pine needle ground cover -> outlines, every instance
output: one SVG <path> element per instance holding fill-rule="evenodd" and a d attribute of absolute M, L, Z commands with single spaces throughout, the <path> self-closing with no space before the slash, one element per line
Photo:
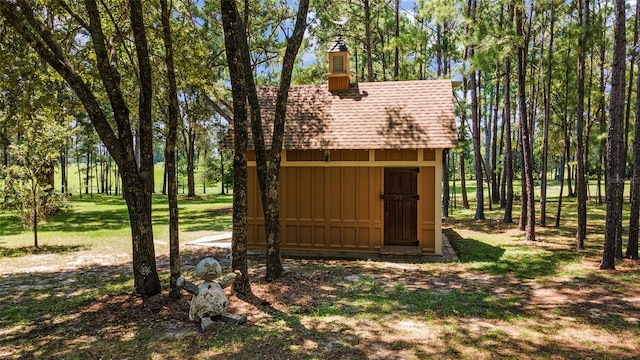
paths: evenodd
<path fill-rule="evenodd" d="M 517 228 L 490 220 L 474 221 L 463 211 L 455 211 L 444 223 L 445 233 L 460 256 L 460 263 L 426 263 L 308 259 L 284 259 L 287 276 L 276 282 L 263 282 L 264 259 L 255 255 L 249 261 L 254 297 L 240 299 L 230 294 L 231 312 L 248 315 L 248 324 L 238 326 L 220 322 L 217 330 L 207 334 L 188 321 L 189 295 L 179 300 L 169 300 L 166 292 L 146 300 L 133 295 L 128 222 L 124 203 L 119 199 L 95 196 L 91 199 L 73 199 L 70 210 L 42 225 L 42 249 L 30 248 L 30 232 L 14 224 L 10 214 L 0 214 L 0 359 L 35 358 L 59 359 L 111 358 L 171 359 L 176 358 L 272 359 L 418 359 L 569 358 L 628 359 L 640 357 L 640 267 L 637 261 L 620 260 L 614 273 L 597 270 L 601 255 L 604 208 L 591 206 L 587 250 L 574 251 L 575 203 L 567 201 L 561 228 L 538 228 L 538 243 L 526 244 Z M 228 250 L 184 245 L 190 240 L 231 228 L 230 197 L 210 196 L 180 202 L 182 263 L 185 276 L 195 282 L 191 270 L 202 257 L 213 256 L 229 271 Z M 156 251 L 163 284 L 168 284 L 168 254 L 166 198 L 158 196 L 154 201 Z M 500 218 L 500 211 L 487 212 L 490 218 Z"/>

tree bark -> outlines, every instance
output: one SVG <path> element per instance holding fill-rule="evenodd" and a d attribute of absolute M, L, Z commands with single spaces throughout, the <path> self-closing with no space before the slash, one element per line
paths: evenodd
<path fill-rule="evenodd" d="M 606 88 L 605 73 L 605 66 L 606 48 L 604 44 L 602 44 L 600 50 L 599 64 L 600 70 L 600 78 L 599 89 L 600 95 L 598 109 L 599 115 L 599 124 L 600 134 L 604 134 L 606 130 L 605 92 Z M 597 190 L 598 204 L 602 205 L 603 203 L 602 179 L 603 175 L 603 168 L 605 164 L 605 157 L 606 141 L 605 139 L 601 139 L 598 144 L 599 158 L 597 173 Z M 605 34 L 603 30 L 602 37 L 604 38 Z"/>
<path fill-rule="evenodd" d="M 625 257 L 632 259 L 638 259 L 638 243 L 639 231 L 640 209 L 640 135 L 640 112 L 636 110 L 635 114 L 634 129 L 635 137 L 633 143 L 633 168 L 630 193 L 631 202 L 629 232 L 629 237 Z M 638 25 L 640 13 L 640 0 L 636 0 L 635 28 L 634 33 L 634 43 L 636 52 L 639 46 L 638 39 Z M 636 81 L 636 109 L 640 109 L 640 75 Z M 640 58 L 636 55 L 634 58 L 640 69 Z M 633 85 L 630 83 L 630 87 Z"/>
<path fill-rule="evenodd" d="M 466 184 L 466 175 L 465 156 L 464 151 L 459 151 L 460 173 L 460 178 L 462 198 L 462 205 L 463 209 L 470 209 L 468 198 Z M 460 125 L 459 134 L 460 142 L 462 143 L 466 141 L 466 134 L 467 112 L 466 106 L 467 102 L 467 80 L 465 75 L 463 75 L 463 98 L 462 103 L 463 108 L 461 112 L 461 121 Z"/>
<path fill-rule="evenodd" d="M 626 36 L 625 31 L 625 0 L 616 0 L 614 30 L 614 51 L 612 65 L 609 116 L 607 135 L 606 188 L 606 219 L 604 251 L 600 269 L 615 269 L 615 257 L 621 254 L 622 212 L 622 201 L 624 182 L 623 164 L 621 164 L 624 138 L 622 131 L 624 115 L 625 69 Z"/>
<path fill-rule="evenodd" d="M 248 144 L 248 125 L 246 101 L 247 96 L 245 79 L 247 78 L 240 53 L 240 44 L 242 40 L 246 41 L 246 31 L 240 17 L 234 0 L 221 0 L 221 10 L 224 33 L 224 38 L 231 83 L 232 87 L 234 119 L 233 123 L 234 143 L 233 222 L 232 251 L 232 268 L 241 272 L 242 276 L 233 283 L 233 291 L 242 296 L 251 295 L 247 261 L 247 233 L 248 229 L 247 220 L 247 159 L 246 155 Z"/>
<path fill-rule="evenodd" d="M 449 217 L 449 204 L 450 200 L 449 181 L 449 149 L 444 149 L 442 156 L 443 167 L 442 180 L 443 183 L 442 202 L 443 217 Z"/>
<path fill-rule="evenodd" d="M 474 218 L 475 220 L 485 219 L 484 210 L 483 174 L 483 161 L 481 152 L 480 135 L 480 121 L 478 111 L 477 80 L 477 74 L 475 69 L 471 70 L 469 86 L 471 93 L 472 135 L 474 152 L 476 183 L 476 210 Z M 472 22 L 475 22 L 476 4 L 476 0 L 468 0 L 468 12 Z M 474 54 L 474 47 L 472 44 L 467 51 L 468 59 L 473 58 Z M 470 29 L 467 30 L 470 36 Z"/>
<path fill-rule="evenodd" d="M 577 81 L 577 103 L 576 126 L 576 158 L 577 166 L 576 183 L 578 224 L 576 234 L 576 249 L 584 249 L 584 243 L 586 236 L 586 227 L 587 223 L 586 210 L 587 193 L 586 184 L 586 173 L 584 135 L 585 130 L 584 119 L 585 74 L 586 58 L 586 46 L 589 15 L 589 4 L 588 0 L 581 0 L 581 12 L 580 16 L 581 27 L 581 31 L 578 48 Z"/>
<path fill-rule="evenodd" d="M 123 189 L 130 217 L 132 234 L 134 284 L 136 292 L 141 295 L 156 295 L 161 289 L 156 267 L 151 222 L 151 200 L 152 152 L 148 151 L 151 147 L 151 89 L 151 78 L 142 13 L 141 3 L 130 2 L 130 16 L 131 26 L 135 36 L 135 43 L 140 69 L 140 89 L 139 112 L 142 128 L 145 132 L 143 151 L 150 153 L 145 153 L 139 170 L 134 153 L 133 138 L 129 116 L 129 111 L 119 84 L 120 76 L 117 70 L 117 62 L 109 57 L 102 28 L 100 14 L 95 0 L 86 0 L 85 4 L 90 22 L 87 29 L 90 33 L 97 67 L 102 83 L 106 89 L 117 131 L 117 136 L 102 107 L 90 88 L 75 69 L 50 30 L 33 12 L 30 5 L 24 0 L 14 2 L 0 1 L 0 10 L 9 25 L 16 30 L 53 69 L 60 74 L 74 91 L 84 107 L 99 136 L 122 171 Z"/>
<path fill-rule="evenodd" d="M 533 175 L 533 160 L 530 136 L 529 124 L 527 120 L 526 101 L 525 87 L 527 46 L 526 47 L 526 40 L 518 46 L 517 53 L 518 90 L 519 112 L 519 124 L 520 128 L 524 178 L 522 180 L 524 184 L 526 200 L 526 209 L 521 210 L 526 212 L 526 228 L 525 241 L 535 241 L 535 209 L 534 198 Z M 516 10 L 516 35 L 524 37 L 523 26 L 524 8 L 519 6 Z"/>
<path fill-rule="evenodd" d="M 551 86 L 553 62 L 554 30 L 555 18 L 555 6 L 553 0 L 550 3 L 550 22 L 549 26 L 550 30 L 550 35 L 547 60 L 545 89 L 544 90 L 544 110 L 542 156 L 542 170 L 540 205 L 540 225 L 545 228 L 546 225 L 546 212 L 548 169 L 548 153 L 549 129 L 551 101 L 550 97 L 551 93 Z"/>
<path fill-rule="evenodd" d="M 512 135 L 511 122 L 511 101 L 510 94 L 511 90 L 510 83 L 510 76 L 511 66 L 510 57 L 507 55 L 504 60 L 504 68 L 505 72 L 504 79 L 504 107 L 503 120 L 505 128 L 504 141 L 504 165 L 506 190 L 503 223 L 508 224 L 513 223 L 513 199 L 514 195 L 513 182 L 513 155 L 511 133 Z"/>
<path fill-rule="evenodd" d="M 270 152 L 271 157 L 268 165 L 266 159 L 267 155 L 262 127 L 260 108 L 255 82 L 253 77 L 246 36 L 236 37 L 237 57 L 243 70 L 246 93 L 250 109 L 251 127 L 256 158 L 256 164 L 265 221 L 266 251 L 267 261 L 265 279 L 272 280 L 282 277 L 284 273 L 280 255 L 280 239 L 279 186 L 280 166 L 287 102 L 293 69 L 297 53 L 301 44 L 306 26 L 306 18 L 308 10 L 309 0 L 302 0 L 299 4 L 293 35 L 287 41 L 287 45 L 283 59 L 282 69 L 275 107 L 275 114 L 273 122 L 273 133 Z M 227 16 L 235 16 L 237 10 L 235 3 L 229 4 L 225 1 L 223 2 L 230 8 L 222 12 Z M 244 26 L 236 16 L 239 29 L 238 33 L 245 34 Z M 238 116 L 235 108 L 234 115 Z"/>
<path fill-rule="evenodd" d="M 169 225 L 170 261 L 170 280 L 169 285 L 170 289 L 169 296 L 172 298 L 179 298 L 181 295 L 180 289 L 177 285 L 177 280 L 181 274 L 181 267 L 179 245 L 179 233 L 178 222 L 179 218 L 178 201 L 178 195 L 176 175 L 176 151 L 177 129 L 179 114 L 178 96 L 174 63 L 172 38 L 171 34 L 170 19 L 171 7 L 166 0 L 160 0 L 161 8 L 162 32 L 166 55 L 165 59 L 167 70 L 169 104 L 168 111 L 168 128 L 165 149 L 165 160 L 166 180 L 168 187 Z"/>
<path fill-rule="evenodd" d="M 187 197 L 196 197 L 195 188 L 195 143 L 196 135 L 195 124 L 193 124 L 191 128 L 186 131 L 185 138 L 187 174 Z"/>
<path fill-rule="evenodd" d="M 499 179 L 499 172 L 497 171 L 498 161 L 497 163 L 498 155 L 498 129 L 499 107 L 500 78 L 498 72 L 500 66 L 496 66 L 496 74 L 494 94 L 494 112 L 492 133 L 491 166 L 491 174 L 492 202 L 496 204 L 500 204 Z"/>
<path fill-rule="evenodd" d="M 374 77 L 373 68 L 372 52 L 371 37 L 372 37 L 371 30 L 371 21 L 370 0 L 363 0 L 364 13 L 365 17 L 364 21 L 365 29 L 365 49 L 367 72 L 367 81 L 371 82 L 375 81 Z"/>
<path fill-rule="evenodd" d="M 394 81 L 399 81 L 399 51 L 398 44 L 400 32 L 399 31 L 400 26 L 399 21 L 400 4 L 400 0 L 395 0 L 395 33 L 394 31 L 395 38 L 394 67 L 394 78 L 393 76 Z"/>

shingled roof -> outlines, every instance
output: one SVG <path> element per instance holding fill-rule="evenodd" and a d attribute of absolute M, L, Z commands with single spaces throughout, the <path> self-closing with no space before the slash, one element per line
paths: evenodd
<path fill-rule="evenodd" d="M 453 100 L 452 84 L 450 80 L 377 82 L 352 84 L 349 90 L 329 92 L 326 85 L 306 85 L 292 86 L 289 95 L 283 147 L 290 150 L 295 149 L 307 150 L 314 149 L 405 149 L 428 148 L 451 148 L 456 146 L 457 140 Z M 268 86 L 258 88 L 266 144 L 270 146 L 277 91 L 277 87 Z M 231 145 L 233 131 L 231 126 L 225 143 Z M 252 139 L 248 147 L 253 148 Z"/>

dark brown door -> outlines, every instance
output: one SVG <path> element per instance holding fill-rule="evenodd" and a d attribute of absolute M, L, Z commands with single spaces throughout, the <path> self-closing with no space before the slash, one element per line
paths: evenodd
<path fill-rule="evenodd" d="M 389 246 L 417 246 L 417 203 L 419 199 L 417 192 L 417 182 L 418 168 L 386 168 L 384 174 L 384 194 L 380 195 L 384 202 L 384 245 Z"/>

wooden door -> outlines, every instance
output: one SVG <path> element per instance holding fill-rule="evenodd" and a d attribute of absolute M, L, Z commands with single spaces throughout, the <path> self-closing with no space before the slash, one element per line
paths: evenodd
<path fill-rule="evenodd" d="M 417 246 L 417 204 L 419 197 L 417 190 L 417 186 L 418 168 L 386 168 L 384 172 L 384 194 L 380 195 L 384 202 L 384 246 Z"/>

